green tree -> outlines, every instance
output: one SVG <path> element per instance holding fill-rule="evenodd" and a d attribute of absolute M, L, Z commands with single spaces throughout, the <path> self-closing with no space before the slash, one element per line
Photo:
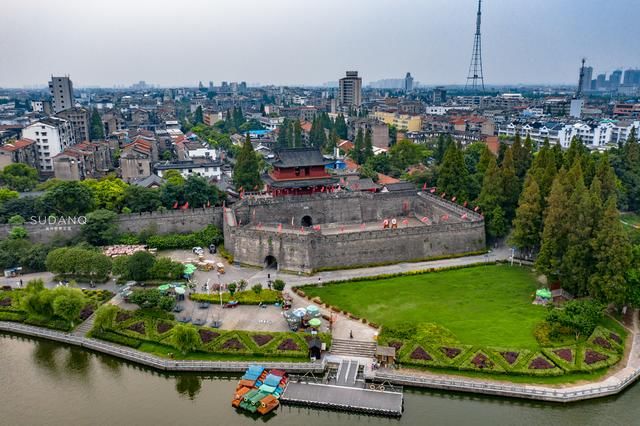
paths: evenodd
<path fill-rule="evenodd" d="M 293 124 L 293 137 L 292 146 L 296 148 L 302 147 L 303 146 L 302 139 L 302 131 L 301 127 L 300 122 L 299 120 L 295 120 Z"/>
<path fill-rule="evenodd" d="M 102 140 L 105 138 L 104 129 L 104 125 L 100 115 L 97 108 L 93 108 L 91 115 L 90 121 L 89 136 L 92 141 L 98 140 Z"/>
<path fill-rule="evenodd" d="M 469 194 L 468 190 L 470 180 L 462 152 L 457 145 L 454 143 L 449 145 L 439 169 L 437 185 L 439 191 L 444 192 L 450 196 L 455 196 L 461 200 L 468 200 Z"/>
<path fill-rule="evenodd" d="M 76 289 L 65 289 L 71 291 L 68 291 L 63 294 L 57 295 L 53 300 L 53 311 L 55 315 L 64 319 L 70 323 L 72 328 L 79 318 L 80 312 L 86 303 L 86 299 L 83 295 L 82 292 Z"/>
<path fill-rule="evenodd" d="M 5 188 L 0 188 L 0 206 L 1 206 L 10 200 L 17 199 L 19 198 L 19 193 L 15 191 Z"/>
<path fill-rule="evenodd" d="M 79 182 L 73 181 L 65 181 L 55 186 L 47 191 L 42 200 L 45 207 L 48 212 L 57 216 L 77 216 L 87 213 L 93 209 L 93 198 L 91 190 Z"/>
<path fill-rule="evenodd" d="M 160 193 L 157 189 L 147 188 L 135 185 L 130 185 L 125 189 L 122 201 L 124 206 L 129 208 L 134 213 L 157 210 L 161 206 Z"/>
<path fill-rule="evenodd" d="M 364 139 L 362 128 L 358 128 L 352 151 L 350 152 L 350 156 L 355 163 L 359 164 L 363 163 L 363 159 Z"/>
<path fill-rule="evenodd" d="M 373 157 L 374 155 L 372 141 L 372 133 L 370 128 L 367 128 L 365 132 L 364 139 L 362 155 L 362 164 L 366 163 L 368 159 Z"/>
<path fill-rule="evenodd" d="M 436 143 L 436 147 L 434 153 L 434 157 L 436 164 L 440 165 L 444 159 L 446 153 L 450 146 L 455 143 L 450 135 L 440 134 L 437 139 Z"/>
<path fill-rule="evenodd" d="M 178 324 L 174 327 L 173 336 L 174 346 L 184 354 L 193 351 L 197 348 L 200 341 L 198 333 L 194 327 L 187 325 Z"/>
<path fill-rule="evenodd" d="M 128 261 L 127 266 L 129 272 L 128 275 L 132 280 L 139 281 L 144 281 L 151 278 L 150 273 L 155 262 L 155 259 L 153 255 L 146 251 L 139 251 L 130 256 Z"/>
<path fill-rule="evenodd" d="M 594 270 L 589 279 L 589 291 L 591 295 L 603 301 L 614 304 L 619 307 L 627 300 L 629 293 L 629 285 L 626 279 L 626 275 L 631 265 L 632 255 L 632 249 L 627 232 L 623 228 L 619 218 L 619 213 L 616 208 L 616 202 L 615 197 L 610 197 L 607 201 L 601 222 L 597 233 L 591 242 L 595 262 Z"/>
<path fill-rule="evenodd" d="M 117 214 L 111 211 L 103 209 L 100 209 L 88 214 L 87 215 L 86 223 L 81 226 L 81 234 L 88 243 L 95 246 L 101 246 L 111 244 L 117 240 L 118 234 L 118 227 L 116 223 Z"/>
<path fill-rule="evenodd" d="M 410 166 L 421 164 L 431 153 L 422 145 L 416 144 L 409 140 L 404 139 L 400 141 L 390 148 L 388 154 L 388 161 L 390 168 L 388 171 L 395 169 L 400 173 L 404 172 Z M 380 164 L 379 161 L 385 162 L 384 157 L 379 155 L 374 157 L 370 160 L 375 164 Z M 380 173 L 386 173 L 382 171 L 378 170 Z"/>
<path fill-rule="evenodd" d="M 119 310 L 117 306 L 109 304 L 101 305 L 96 312 L 94 319 L 94 324 L 92 330 L 96 330 L 100 332 L 104 332 L 109 330 L 113 327 L 113 323 Z"/>
<path fill-rule="evenodd" d="M 561 273 L 562 259 L 568 245 L 568 236 L 571 226 L 567 200 L 569 196 L 570 186 L 565 170 L 561 169 L 554 180 L 548 200 L 545 215 L 540 253 L 536 261 L 536 268 L 546 275 L 552 281 L 560 278 Z"/>
<path fill-rule="evenodd" d="M 86 179 L 80 183 L 91 190 L 93 198 L 94 208 L 111 210 L 117 212 L 121 210 L 124 202 L 125 191 L 129 185 L 120 179 L 115 177 L 109 177 L 98 180 L 92 179 Z"/>
<path fill-rule="evenodd" d="M 284 281 L 280 279 L 276 279 L 275 281 L 274 279 L 273 286 L 274 290 L 279 291 L 283 291 L 286 285 Z"/>
<path fill-rule="evenodd" d="M 191 207 L 202 207 L 207 205 L 207 203 L 213 204 L 217 203 L 218 195 L 216 188 L 209 184 L 205 178 L 195 175 L 190 175 L 187 179 L 184 186 L 184 197 Z"/>
<path fill-rule="evenodd" d="M 334 126 L 336 132 L 339 138 L 343 139 L 347 139 L 347 135 L 348 131 L 344 115 L 341 112 L 336 118 Z"/>
<path fill-rule="evenodd" d="M 38 182 L 38 173 L 36 169 L 25 164 L 19 163 L 6 165 L 0 172 L 0 181 L 6 185 L 9 189 L 20 192 L 30 191 L 34 188 Z"/>
<path fill-rule="evenodd" d="M 195 111 L 194 114 L 194 124 L 200 124 L 204 122 L 202 106 L 198 106 Z"/>
<path fill-rule="evenodd" d="M 484 176 L 482 188 L 478 198 L 477 203 L 484 215 L 487 240 L 492 241 L 505 235 L 506 233 L 506 223 L 505 214 L 501 206 L 504 200 L 503 192 L 503 188 L 500 170 L 497 165 L 496 158 L 491 156 Z"/>
<path fill-rule="evenodd" d="M 527 176 L 524 189 L 521 195 L 513 224 L 514 228 L 511 240 L 516 248 L 530 252 L 533 252 L 539 247 L 542 230 L 542 215 L 543 211 L 541 195 L 538 184 L 532 176 Z"/>
<path fill-rule="evenodd" d="M 252 286 L 251 289 L 255 294 L 259 295 L 262 291 L 262 285 L 260 284 L 256 284 Z"/>
<path fill-rule="evenodd" d="M 587 336 L 591 334 L 603 318 L 605 306 L 595 301 L 589 300 L 572 300 L 565 303 L 562 309 L 552 309 L 547 316 L 546 321 L 552 324 L 556 324 L 574 330 L 576 341 L 582 336 Z"/>
<path fill-rule="evenodd" d="M 513 150 L 509 147 L 505 152 L 503 160 L 500 169 L 501 180 L 503 188 L 502 192 L 504 199 L 501 206 L 503 209 L 509 223 L 514 218 L 521 190 L 521 184 L 520 180 L 517 176 L 513 160 Z"/>
<path fill-rule="evenodd" d="M 23 226 L 13 226 L 10 232 L 9 237 L 10 239 L 19 240 L 26 239 L 28 238 L 28 234 L 26 230 Z"/>
<path fill-rule="evenodd" d="M 181 263 L 172 261 L 169 257 L 162 257 L 155 260 L 153 265 L 149 271 L 150 278 L 157 279 L 176 280 L 182 278 L 184 267 Z"/>
<path fill-rule="evenodd" d="M 241 190 L 241 188 L 245 190 L 251 191 L 262 186 L 262 181 L 260 177 L 259 162 L 250 140 L 248 136 L 247 136 L 238 156 L 234 170 L 234 183 L 237 190 Z"/>
<path fill-rule="evenodd" d="M 532 143 L 529 135 L 527 135 L 524 145 L 521 142 L 520 136 L 517 135 L 513 145 L 511 147 L 515 171 L 518 178 L 522 180 L 525 176 L 531 165 L 532 161 L 532 150 L 531 152 Z"/>

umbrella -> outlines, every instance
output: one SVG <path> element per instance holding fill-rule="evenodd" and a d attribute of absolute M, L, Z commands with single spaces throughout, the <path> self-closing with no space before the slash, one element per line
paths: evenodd
<path fill-rule="evenodd" d="M 303 308 L 297 308 L 291 313 L 295 316 L 301 318 L 305 316 L 306 314 L 306 310 Z"/>
<path fill-rule="evenodd" d="M 309 314 L 313 314 L 319 312 L 319 308 L 317 306 L 313 305 L 308 305 L 310 306 L 307 306 L 306 310 Z"/>
<path fill-rule="evenodd" d="M 321 324 L 321 323 L 320 319 L 316 318 L 314 318 L 310 320 L 309 319 L 308 323 L 310 327 L 316 328 L 320 326 Z"/>
<path fill-rule="evenodd" d="M 536 296 L 540 297 L 544 299 L 551 299 L 552 295 L 551 291 L 549 289 L 545 288 L 544 288 L 536 291 Z"/>
<path fill-rule="evenodd" d="M 182 287 L 175 287 L 175 293 L 177 294 L 181 294 L 179 295 L 185 294 L 185 289 Z"/>
<path fill-rule="evenodd" d="M 164 284 L 158 287 L 159 292 L 160 291 L 166 291 L 170 289 L 171 287 L 171 285 L 169 284 Z"/>

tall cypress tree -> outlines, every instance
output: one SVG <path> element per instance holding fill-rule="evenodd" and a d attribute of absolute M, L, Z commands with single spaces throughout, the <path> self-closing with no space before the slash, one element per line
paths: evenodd
<path fill-rule="evenodd" d="M 335 121 L 334 127 L 339 138 L 343 139 L 347 139 L 347 132 L 348 134 L 346 122 L 343 114 L 341 112 L 337 117 Z"/>
<path fill-rule="evenodd" d="M 370 128 L 367 128 L 365 132 L 363 149 L 362 162 L 365 163 L 371 158 L 374 156 L 372 141 L 372 133 Z"/>
<path fill-rule="evenodd" d="M 451 196 L 455 196 L 461 200 L 468 200 L 468 195 L 469 176 L 462 151 L 455 143 L 451 143 L 445 154 L 441 165 L 438 172 L 438 176 L 437 185 L 440 192 L 445 192 Z"/>
<path fill-rule="evenodd" d="M 93 108 L 90 121 L 90 140 L 94 141 L 95 140 L 101 140 L 105 138 L 104 130 L 104 126 L 97 108 Z M 75 141 L 79 143 L 83 141 Z"/>
<path fill-rule="evenodd" d="M 249 135 L 247 134 L 245 141 L 238 155 L 233 174 L 233 178 L 236 190 L 242 190 L 251 191 L 259 189 L 262 185 L 262 181 L 260 177 L 259 162 L 256 154 L 251 143 Z"/>
<path fill-rule="evenodd" d="M 631 264 L 632 250 L 628 235 L 620 222 L 615 197 L 611 196 L 607 201 L 601 222 L 597 233 L 591 242 L 595 263 L 593 272 L 589 280 L 589 292 L 592 296 L 609 303 L 613 303 L 620 308 L 627 300 L 630 288 L 626 278 L 626 274 Z"/>
<path fill-rule="evenodd" d="M 521 183 L 516 173 L 513 158 L 513 150 L 509 147 L 505 152 L 502 164 L 500 168 L 503 190 L 504 202 L 501 207 L 503 208 L 506 217 L 509 222 L 513 219 L 520 195 L 521 189 Z"/>
<path fill-rule="evenodd" d="M 540 245 L 542 230 L 542 214 L 543 212 L 542 199 L 539 187 L 535 179 L 529 174 L 526 179 L 524 189 L 521 195 L 513 224 L 514 228 L 512 236 L 512 241 L 515 246 L 520 249 L 530 253 L 536 250 Z"/>
<path fill-rule="evenodd" d="M 536 261 L 536 268 L 546 275 L 549 279 L 554 280 L 559 278 L 563 255 L 566 251 L 568 234 L 571 225 L 568 220 L 567 200 L 569 193 L 569 187 L 567 181 L 567 174 L 564 169 L 561 169 L 555 178 L 549 195 L 545 212 L 544 226 L 542 237 L 541 249 Z"/>
<path fill-rule="evenodd" d="M 477 203 L 480 207 L 485 219 L 485 227 L 487 239 L 491 241 L 504 236 L 507 230 L 506 218 L 502 206 L 504 200 L 502 178 L 495 156 L 491 156 L 484 176 L 482 188 Z"/>
<path fill-rule="evenodd" d="M 351 156 L 352 160 L 358 164 L 363 164 L 363 159 L 362 155 L 364 146 L 364 138 L 362 128 L 358 128 L 354 144 L 354 147 L 351 152 Z"/>
<path fill-rule="evenodd" d="M 293 139 L 293 147 L 297 148 L 302 147 L 302 132 L 300 122 L 299 120 L 295 120 L 294 122 Z"/>
<path fill-rule="evenodd" d="M 288 118 L 284 118 L 283 123 L 279 126 L 278 130 L 277 145 L 280 148 L 285 148 L 289 147 L 289 141 L 287 141 L 287 130 L 290 126 L 290 123 Z"/>

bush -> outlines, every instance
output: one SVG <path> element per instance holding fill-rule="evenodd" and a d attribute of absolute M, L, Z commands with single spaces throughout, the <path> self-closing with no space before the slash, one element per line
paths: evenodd
<path fill-rule="evenodd" d="M 283 291 L 285 287 L 285 283 L 284 281 L 280 279 L 276 279 L 273 283 L 273 289 L 279 291 Z"/>
<path fill-rule="evenodd" d="M 217 245 L 221 243 L 223 238 L 220 230 L 213 225 L 209 225 L 202 230 L 189 234 L 176 234 L 154 235 L 149 237 L 146 244 L 159 250 L 176 249 L 190 249 L 195 246 L 207 247 L 211 244 Z"/>
<path fill-rule="evenodd" d="M 95 330 L 91 332 L 90 336 L 97 339 L 103 340 L 122 345 L 134 348 L 138 348 L 142 343 L 140 340 L 130 337 L 119 334 L 109 331 L 99 331 Z"/>
<path fill-rule="evenodd" d="M 223 304 L 235 299 L 239 304 L 256 305 L 261 303 L 270 304 L 278 303 L 281 299 L 281 295 L 280 292 L 273 290 L 263 290 L 258 294 L 252 291 L 243 291 L 237 292 L 232 295 L 229 293 L 223 293 L 222 298 Z M 189 299 L 196 301 L 205 301 L 215 303 L 219 303 L 220 297 L 216 294 L 212 294 L 192 293 Z"/>
<path fill-rule="evenodd" d="M 257 295 L 259 295 L 261 293 L 262 289 L 262 285 L 260 284 L 256 284 L 251 287 L 252 291 Z"/>

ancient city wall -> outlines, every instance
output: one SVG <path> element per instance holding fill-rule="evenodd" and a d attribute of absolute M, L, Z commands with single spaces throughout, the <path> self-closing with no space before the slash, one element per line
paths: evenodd
<path fill-rule="evenodd" d="M 162 212 L 149 212 L 126 214 L 120 214 L 117 220 L 119 231 L 125 233 L 138 233 L 144 230 L 149 230 L 157 234 L 176 233 L 186 233 L 200 230 L 210 224 L 222 227 L 222 208 L 217 207 L 204 209 L 203 208 Z M 27 222 L 23 225 L 29 235 L 30 240 L 34 242 L 47 243 L 57 238 L 68 239 L 79 235 L 81 228 L 81 223 L 49 224 L 31 224 L 27 217 Z M 0 239 L 9 236 L 11 225 L 0 225 Z"/>

